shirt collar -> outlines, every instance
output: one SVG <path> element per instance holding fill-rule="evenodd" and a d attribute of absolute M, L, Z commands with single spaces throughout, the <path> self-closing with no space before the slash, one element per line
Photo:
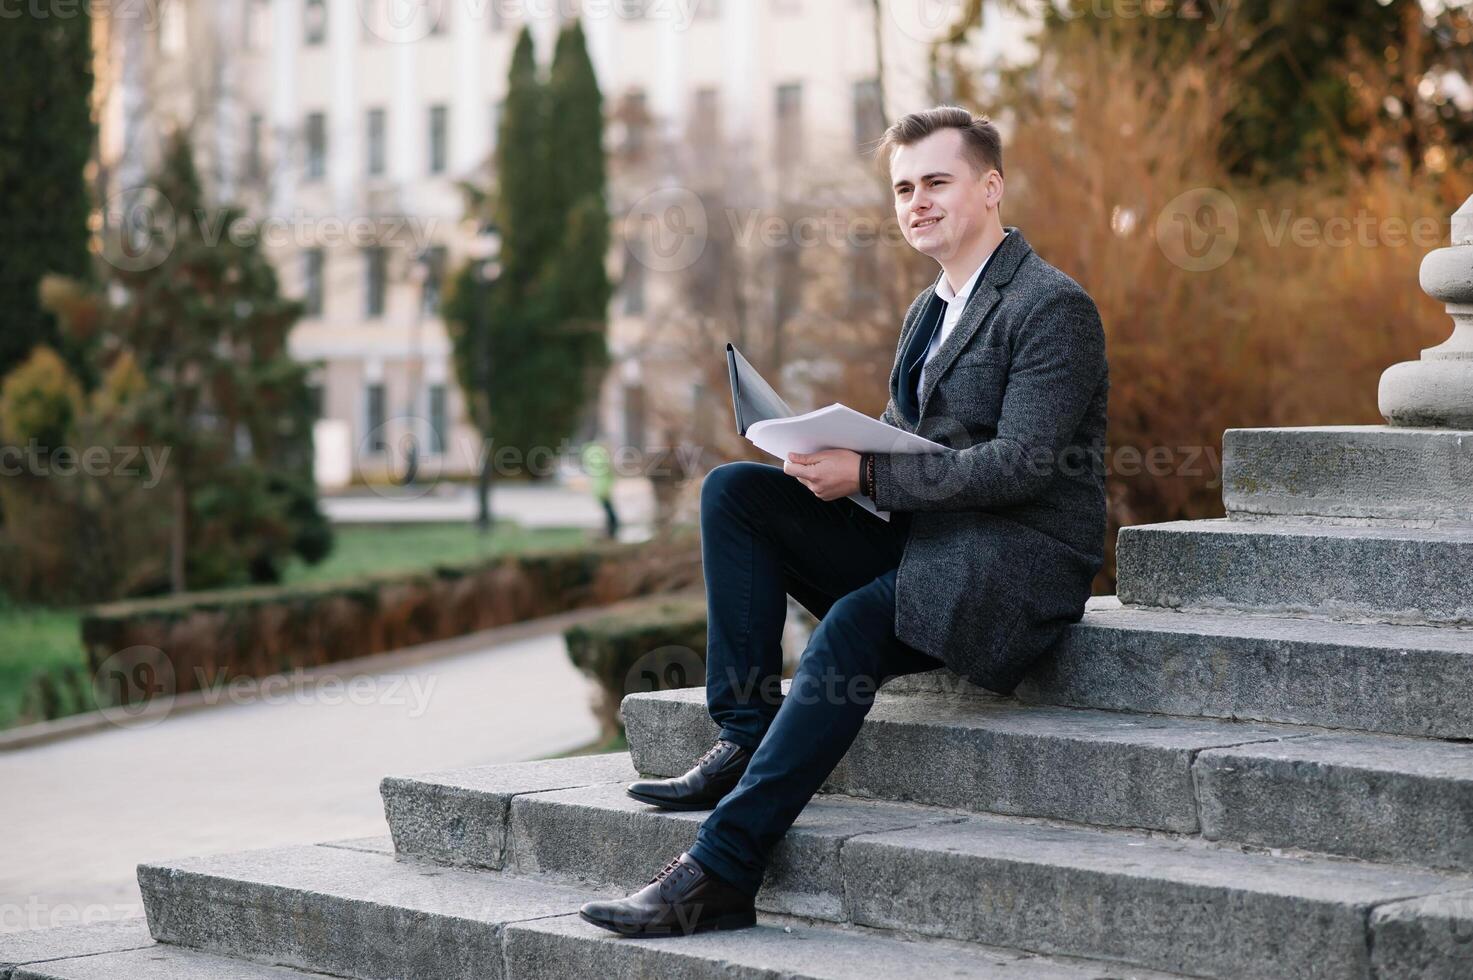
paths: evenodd
<path fill-rule="evenodd" d="M 987 256 L 973 273 L 959 292 L 953 292 L 944 270 L 940 274 L 934 291 L 938 297 L 949 304 L 959 300 L 964 303 L 974 289 L 975 285 L 1001 246 L 1001 239 L 998 246 Z M 1009 233 L 1005 231 L 1004 240 Z"/>

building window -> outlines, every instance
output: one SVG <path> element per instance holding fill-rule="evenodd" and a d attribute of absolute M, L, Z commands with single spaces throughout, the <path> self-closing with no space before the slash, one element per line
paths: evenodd
<path fill-rule="evenodd" d="M 778 85 L 776 97 L 775 158 L 778 167 L 788 167 L 801 161 L 803 148 L 802 111 L 802 87 L 800 83 Z"/>
<path fill-rule="evenodd" d="M 776 264 L 776 287 L 774 291 L 774 320 L 779 325 L 789 322 L 799 311 L 802 299 L 803 276 L 802 271 L 802 249 L 796 241 L 790 240 L 782 245 L 773 253 Z"/>
<path fill-rule="evenodd" d="M 245 176 L 251 180 L 258 180 L 264 175 L 263 144 L 264 120 L 261 114 L 255 113 L 250 115 L 247 128 L 247 148 L 245 166 Z"/>
<path fill-rule="evenodd" d="M 303 293 L 304 315 L 310 317 L 322 317 L 324 305 L 324 283 L 325 251 L 318 246 L 303 251 L 303 274 L 304 288 Z"/>
<path fill-rule="evenodd" d="M 704 87 L 696 90 L 693 97 L 692 110 L 687 127 L 687 135 L 691 144 L 700 155 L 709 155 L 720 146 L 721 138 L 720 103 L 720 93 L 715 87 Z"/>
<path fill-rule="evenodd" d="M 382 383 L 372 383 L 366 386 L 366 402 L 365 425 L 367 432 L 366 444 L 369 452 L 375 455 L 385 453 L 387 446 L 385 429 L 386 421 L 386 403 L 385 388 Z"/>
<path fill-rule="evenodd" d="M 629 162 L 640 162 L 644 157 L 648 141 L 649 126 L 651 121 L 646 94 L 641 90 L 636 89 L 628 92 L 623 96 L 617 114 L 617 119 L 622 128 L 621 152 Z"/>
<path fill-rule="evenodd" d="M 873 147 L 876 142 L 882 137 L 886 127 L 882 106 L 880 100 L 880 86 L 878 80 L 868 79 L 853 83 L 853 130 L 855 146 L 862 152 Z"/>
<path fill-rule="evenodd" d="M 159 9 L 160 27 L 160 47 L 164 54 L 174 56 L 183 54 L 188 46 L 187 8 L 179 2 L 165 5 Z"/>
<path fill-rule="evenodd" d="M 366 128 L 366 167 L 369 176 L 382 176 L 386 170 L 386 111 L 382 108 L 372 108 L 367 111 Z"/>
<path fill-rule="evenodd" d="M 325 42 L 327 33 L 327 8 L 325 0 L 306 0 L 304 7 L 304 42 L 309 45 L 320 45 Z"/>
<path fill-rule="evenodd" d="M 246 0 L 243 15 L 242 31 L 243 37 L 243 47 L 249 50 L 264 50 L 270 44 L 270 7 L 269 0 Z"/>
<path fill-rule="evenodd" d="M 434 455 L 444 454 L 448 420 L 447 415 L 447 390 L 444 384 L 434 384 L 429 387 L 428 395 L 429 405 L 429 427 L 428 452 Z"/>
<path fill-rule="evenodd" d="M 505 99 L 495 101 L 491 104 L 489 116 L 490 122 L 490 137 L 488 145 L 494 150 L 499 143 L 499 131 L 505 108 Z"/>
<path fill-rule="evenodd" d="M 307 386 L 307 405 L 311 419 L 315 421 L 324 417 L 325 397 L 324 386 L 319 383 L 312 383 Z"/>
<path fill-rule="evenodd" d="M 448 127 L 448 107 L 444 105 L 434 105 L 429 108 L 429 173 L 434 174 L 441 174 L 445 172 L 447 165 Z"/>
<path fill-rule="evenodd" d="M 429 19 L 429 35 L 434 36 L 443 36 L 448 32 L 451 9 L 455 5 L 449 0 L 431 0 L 423 5 L 424 16 Z"/>
<path fill-rule="evenodd" d="M 651 0 L 615 0 L 614 11 L 617 17 L 627 20 L 641 20 L 647 18 Z"/>
<path fill-rule="evenodd" d="M 489 0 L 489 25 L 491 33 L 499 33 L 504 30 L 506 19 L 503 9 L 504 0 Z"/>
<path fill-rule="evenodd" d="M 324 113 L 314 112 L 306 116 L 305 132 L 306 162 L 306 179 L 319 179 L 325 176 L 327 148 L 326 118 Z"/>
<path fill-rule="evenodd" d="M 441 245 L 427 247 L 421 260 L 424 266 L 424 278 L 421 296 L 421 310 L 424 316 L 432 316 L 437 313 L 441 299 L 447 259 L 447 252 L 445 247 Z"/>
<path fill-rule="evenodd" d="M 385 306 L 387 259 L 387 250 L 382 246 L 371 246 L 363 249 L 365 290 L 364 297 L 364 316 L 371 318 L 383 317 Z"/>
<path fill-rule="evenodd" d="M 620 289 L 622 297 L 622 312 L 626 315 L 641 315 L 645 309 L 645 268 L 633 249 L 626 245 L 623 274 Z"/>

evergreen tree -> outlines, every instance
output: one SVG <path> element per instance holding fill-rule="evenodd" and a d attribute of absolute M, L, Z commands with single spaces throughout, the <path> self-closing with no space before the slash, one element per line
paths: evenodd
<path fill-rule="evenodd" d="M 126 292 L 125 302 L 105 315 L 106 348 L 129 355 L 148 382 L 137 416 L 151 443 L 170 447 L 170 585 L 175 591 L 251 581 L 275 581 L 291 552 L 316 562 L 330 549 L 330 530 L 317 509 L 312 471 L 312 412 L 306 378 L 309 367 L 290 357 L 286 336 L 302 312 L 300 303 L 282 298 L 274 271 L 253 236 L 231 234 L 244 215 L 231 208 L 207 209 L 186 133 L 172 138 L 154 185 L 170 206 L 174 221 L 156 230 L 166 248 L 161 262 L 116 270 L 115 280 Z"/>
<path fill-rule="evenodd" d="M 39 344 L 57 347 L 60 340 L 54 318 L 42 308 L 38 295 L 39 281 L 48 273 L 84 278 L 89 274 L 88 225 L 90 202 L 83 171 L 91 151 L 94 130 L 89 105 L 93 87 L 91 21 L 87 4 L 73 4 L 64 15 L 55 9 L 37 16 L 30 6 L 5 20 L 0 33 L 0 64 L 4 65 L 8 86 L 0 105 L 0 240 L 0 374 L 4 376 Z"/>
<path fill-rule="evenodd" d="M 495 161 L 496 191 L 472 195 L 471 211 L 498 228 L 502 241 L 500 276 L 491 282 L 477 261 L 462 268 L 454 278 L 443 311 L 454 344 L 457 375 L 471 405 L 473 419 L 490 446 L 482 470 L 482 527 L 490 525 L 487 503 L 495 448 L 511 446 L 526 452 L 539 445 L 554 448 L 573 430 L 608 359 L 603 327 L 610 290 L 604 268 L 609 234 L 602 139 L 602 102 L 580 28 L 575 24 L 561 32 L 549 85 L 539 82 L 530 33 L 524 28 L 515 49 Z"/>

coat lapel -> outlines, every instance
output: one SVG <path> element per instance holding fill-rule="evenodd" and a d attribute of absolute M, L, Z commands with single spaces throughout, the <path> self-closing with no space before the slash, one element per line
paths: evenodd
<path fill-rule="evenodd" d="M 1011 280 L 1018 266 L 1032 249 L 1017 228 L 1010 227 L 1005 229 L 1008 233 L 998 247 L 998 251 L 969 296 L 960 318 L 950 334 L 937 351 L 933 361 L 927 368 L 925 381 L 919 394 L 919 410 L 922 417 L 931 393 L 960 353 L 965 348 L 1000 298 L 999 290 Z"/>

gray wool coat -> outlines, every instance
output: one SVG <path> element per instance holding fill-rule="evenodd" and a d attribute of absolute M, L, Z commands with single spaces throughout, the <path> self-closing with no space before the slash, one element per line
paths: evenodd
<path fill-rule="evenodd" d="M 911 513 L 911 524 L 896 578 L 895 633 L 902 642 L 941 659 L 949 668 L 991 691 L 1010 693 L 1037 659 L 1083 614 L 1093 578 L 1102 565 L 1106 520 L 1103 464 L 1109 379 L 1103 328 L 1094 302 L 1076 282 L 1038 256 L 1016 228 L 1012 227 L 969 297 L 959 321 L 934 356 L 919 395 L 920 418 L 912 426 L 895 406 L 904 350 L 934 293 L 934 285 L 916 297 L 905 318 L 890 379 L 890 398 L 881 420 L 948 446 L 944 453 L 876 455 L 874 498 L 879 509 Z"/>

